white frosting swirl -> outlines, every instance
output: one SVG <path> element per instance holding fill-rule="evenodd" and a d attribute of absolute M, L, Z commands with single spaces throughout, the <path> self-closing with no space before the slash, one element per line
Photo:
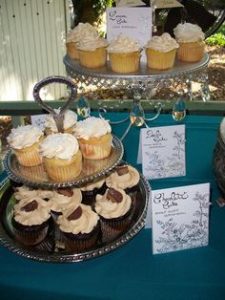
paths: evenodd
<path fill-rule="evenodd" d="M 68 33 L 67 38 L 67 42 L 78 42 L 85 37 L 93 36 L 93 37 L 97 38 L 98 36 L 98 34 L 97 29 L 90 24 L 88 23 L 79 23 L 75 28 Z"/>
<path fill-rule="evenodd" d="M 116 171 L 110 174 L 106 179 L 106 185 L 109 187 L 111 187 L 123 189 L 130 188 L 138 184 L 140 177 L 139 173 L 136 169 L 129 165 L 128 166 L 128 173 L 124 174 L 120 176 Z"/>
<path fill-rule="evenodd" d="M 49 202 L 43 200 L 39 197 L 37 196 L 35 197 L 31 197 L 28 199 L 21 200 L 19 203 L 14 206 L 14 210 L 13 211 L 14 215 L 14 219 L 19 223 L 23 225 L 27 225 L 30 226 L 35 225 L 39 225 L 43 223 L 49 219 L 50 217 L 50 209 Z M 26 205 L 34 200 L 36 201 L 38 205 L 37 209 L 27 212 L 21 209 Z"/>
<path fill-rule="evenodd" d="M 23 126 L 20 126 L 11 130 L 11 132 L 7 138 L 7 140 L 10 146 L 15 149 L 22 149 L 26 147 L 32 146 L 34 143 L 39 142 L 40 139 L 43 135 L 43 133 L 41 129 L 32 125 L 27 125 Z"/>
<path fill-rule="evenodd" d="M 126 194 L 124 190 L 120 189 L 115 189 L 122 194 L 123 198 L 121 202 L 117 203 L 118 202 L 113 202 L 107 199 L 106 197 L 108 190 L 108 188 L 106 191 L 104 195 L 97 194 L 96 197 L 95 210 L 98 214 L 106 219 L 118 218 L 119 217 L 123 216 L 127 213 L 131 206 L 131 200 L 130 196 Z"/>
<path fill-rule="evenodd" d="M 109 47 L 108 45 L 107 51 L 110 53 L 128 53 L 132 52 L 141 51 L 141 47 L 139 43 L 131 38 L 120 34 L 120 35 L 110 42 Z"/>
<path fill-rule="evenodd" d="M 42 155 L 43 156 L 49 158 L 57 158 L 61 159 L 70 160 L 74 154 L 75 155 L 78 151 L 79 147 L 77 140 L 73 135 L 65 133 L 56 133 L 58 134 L 54 134 L 47 136 L 40 146 L 40 151 Z"/>
<path fill-rule="evenodd" d="M 53 196 L 51 199 L 50 204 L 51 210 L 57 212 L 61 212 L 65 210 L 69 209 L 70 206 L 76 207 L 77 206 L 81 203 L 82 197 L 82 195 L 80 189 L 76 188 L 75 188 L 71 191 L 73 191 L 73 195 L 71 197 L 60 194 L 56 191 L 55 191 Z"/>
<path fill-rule="evenodd" d="M 98 48 L 107 47 L 108 45 L 108 43 L 106 39 L 98 37 L 90 36 L 85 36 L 78 42 L 77 47 L 79 50 L 90 51 L 94 51 Z"/>
<path fill-rule="evenodd" d="M 100 137 L 108 133 L 111 133 L 111 127 L 108 121 L 104 119 L 95 117 L 90 117 L 86 119 L 78 122 L 74 131 L 75 136 L 79 139 L 80 138 L 87 140 L 90 138 L 95 137 Z"/>
<path fill-rule="evenodd" d="M 99 220 L 99 216 L 92 210 L 90 206 L 82 204 L 79 204 L 82 210 L 82 214 L 79 219 L 73 220 L 69 220 L 67 219 L 70 215 L 76 208 L 77 207 L 72 207 L 69 209 L 63 212 L 63 213 L 60 217 L 59 215 L 57 222 L 59 225 L 60 230 L 64 232 L 76 234 L 82 233 L 82 234 L 86 233 L 90 233 L 95 227 L 97 224 Z"/>
<path fill-rule="evenodd" d="M 154 36 L 150 39 L 146 45 L 146 48 L 150 48 L 161 52 L 168 52 L 173 50 L 179 48 L 179 46 L 175 39 L 170 36 L 170 34 L 166 33 L 164 33 L 160 36 Z"/>
<path fill-rule="evenodd" d="M 77 120 L 77 114 L 71 110 L 66 110 L 64 116 L 63 127 L 65 130 L 71 127 L 72 127 L 76 124 Z M 52 115 L 50 114 L 46 116 L 45 123 L 45 127 L 51 129 L 52 132 L 58 132 L 57 128 L 56 123 Z M 56 109 L 55 110 L 55 111 L 58 115 L 60 111 L 60 108 Z"/>
<path fill-rule="evenodd" d="M 205 36 L 202 30 L 198 25 L 190 23 L 179 23 L 174 29 L 174 33 L 175 37 L 178 42 L 190 42 L 203 41 L 205 37 Z"/>
<path fill-rule="evenodd" d="M 105 182 L 105 179 L 100 179 L 102 180 L 99 180 L 93 183 L 89 183 L 82 187 L 81 186 L 81 191 L 91 191 L 95 189 L 95 188 L 99 188 L 98 189 L 102 187 Z"/>

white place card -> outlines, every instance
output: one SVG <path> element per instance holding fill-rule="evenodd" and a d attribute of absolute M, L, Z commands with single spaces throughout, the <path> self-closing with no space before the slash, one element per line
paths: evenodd
<path fill-rule="evenodd" d="M 116 38 L 120 34 L 127 36 L 135 40 L 140 43 L 141 47 L 144 47 L 150 39 L 152 35 L 152 11 L 150 7 L 114 7 L 112 8 L 107 8 L 107 39 L 109 42 Z M 142 52 L 142 60 L 146 59 L 144 50 Z"/>
<path fill-rule="evenodd" d="M 41 114 L 37 115 L 32 115 L 31 118 L 31 124 L 38 127 L 42 130 L 44 129 L 46 114 Z"/>
<path fill-rule="evenodd" d="M 208 245 L 209 226 L 210 186 L 208 182 L 203 184 L 199 184 L 158 190 L 152 191 L 152 238 L 153 254 L 157 254 L 206 246 Z"/>
<path fill-rule="evenodd" d="M 142 128 L 140 136 L 138 162 L 142 162 L 142 172 L 144 176 L 148 179 L 155 179 L 171 177 L 177 177 L 186 175 L 186 163 L 185 140 L 185 125 L 173 125 L 171 126 L 167 126 L 147 128 Z"/>

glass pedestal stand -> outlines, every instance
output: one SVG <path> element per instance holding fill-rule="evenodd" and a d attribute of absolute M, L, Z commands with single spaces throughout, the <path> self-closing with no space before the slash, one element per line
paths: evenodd
<path fill-rule="evenodd" d="M 207 69 L 209 61 L 209 57 L 206 52 L 202 60 L 196 63 L 187 63 L 176 61 L 175 65 L 172 69 L 161 71 L 149 69 L 144 63 L 141 63 L 139 72 L 131 74 L 120 74 L 112 72 L 109 63 L 104 67 L 96 69 L 90 69 L 82 67 L 78 61 L 70 59 L 66 54 L 63 61 L 65 65 L 68 76 L 70 76 L 81 91 L 87 87 L 93 86 L 99 89 L 109 89 L 122 88 L 126 90 L 133 100 L 131 108 L 128 117 L 115 123 L 116 122 L 111 122 L 111 124 L 118 124 L 126 121 L 130 118 L 130 123 L 128 127 L 121 138 L 122 141 L 129 131 L 132 125 L 139 126 L 143 125 L 148 126 L 148 123 L 157 118 L 160 114 L 163 107 L 163 102 L 157 102 L 154 106 L 156 113 L 152 118 L 146 118 L 141 103 L 142 96 L 145 95 L 150 102 L 152 91 L 154 89 L 160 89 L 163 87 L 168 87 L 175 83 L 180 90 L 180 97 L 171 110 L 173 118 L 178 121 L 182 120 L 185 116 L 185 105 L 184 98 L 188 98 L 191 102 L 192 98 L 192 81 L 194 80 L 201 83 L 201 93 L 203 101 L 208 101 L 210 98 L 208 84 L 208 80 Z M 89 112 L 89 103 L 83 99 L 83 104 L 79 103 L 77 109 L 78 113 L 82 111 L 81 116 L 88 116 L 84 114 L 86 104 L 86 112 Z M 101 118 L 107 111 L 104 101 L 99 101 L 99 114 Z M 119 99 L 117 107 L 124 101 Z"/>

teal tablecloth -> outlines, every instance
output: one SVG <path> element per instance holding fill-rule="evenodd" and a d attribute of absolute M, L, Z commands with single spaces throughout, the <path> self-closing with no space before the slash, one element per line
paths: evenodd
<path fill-rule="evenodd" d="M 212 169 L 212 156 L 221 117 L 203 116 L 189 116 L 185 119 L 186 129 L 187 176 L 182 178 L 164 179 L 149 181 L 152 189 L 205 182 L 211 182 L 212 200 L 210 219 L 210 234 L 209 245 L 206 247 L 159 255 L 152 255 L 151 246 L 151 230 L 144 229 L 135 237 L 124 246 L 104 256 L 85 262 L 64 264 L 42 263 L 23 258 L 0 246 L 0 299 L 86 299 L 200 299 L 225 299 L 225 208 L 220 208 L 215 201 L 219 195 L 215 182 Z M 136 165 L 139 132 L 139 128 L 133 128 L 124 141 L 125 151 L 125 159 L 130 163 Z M 170 115 L 162 115 L 149 125 L 153 126 L 171 125 L 175 124 Z M 113 125 L 113 132 L 120 137 L 128 124 Z M 125 113 L 109 114 L 110 119 L 124 118 Z"/>

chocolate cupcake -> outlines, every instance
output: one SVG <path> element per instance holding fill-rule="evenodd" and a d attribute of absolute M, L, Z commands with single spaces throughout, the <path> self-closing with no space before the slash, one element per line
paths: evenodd
<path fill-rule="evenodd" d="M 95 246 L 98 240 L 100 232 L 99 216 L 92 210 L 90 206 L 82 204 L 75 207 L 71 207 L 68 210 L 64 211 L 62 215 L 58 217 L 57 221 L 65 244 L 66 250 L 74 252 L 80 252 L 89 250 Z"/>
<path fill-rule="evenodd" d="M 107 236 L 111 236 L 115 234 L 119 233 L 123 231 L 127 228 L 130 223 L 132 215 L 131 216 L 132 208 L 132 202 L 131 197 L 127 194 L 122 189 L 108 188 L 105 193 L 106 194 L 100 195 L 96 195 L 95 211 L 97 212 L 101 219 L 101 224 L 103 232 Z"/>
<path fill-rule="evenodd" d="M 39 197 L 33 197 L 33 198 L 21 200 L 14 206 L 13 212 L 12 223 L 15 237 L 18 241 L 27 246 L 32 246 L 36 245 L 40 243 L 44 240 L 47 235 L 50 223 L 51 216 L 50 213 L 50 209 L 48 203 Z"/>
<path fill-rule="evenodd" d="M 85 185 L 80 188 L 82 193 L 83 198 L 82 199 L 82 203 L 84 204 L 91 205 L 92 207 L 94 200 L 95 202 L 95 196 L 98 194 L 104 194 L 104 193 L 106 189 L 105 178 L 104 178 L 97 181 L 89 183 Z"/>
<path fill-rule="evenodd" d="M 112 187 L 122 189 L 128 192 L 134 191 L 136 189 L 140 179 L 140 175 L 138 171 L 133 167 L 129 165 L 120 165 L 115 168 L 115 169 L 106 179 L 106 183 L 107 187 Z"/>

